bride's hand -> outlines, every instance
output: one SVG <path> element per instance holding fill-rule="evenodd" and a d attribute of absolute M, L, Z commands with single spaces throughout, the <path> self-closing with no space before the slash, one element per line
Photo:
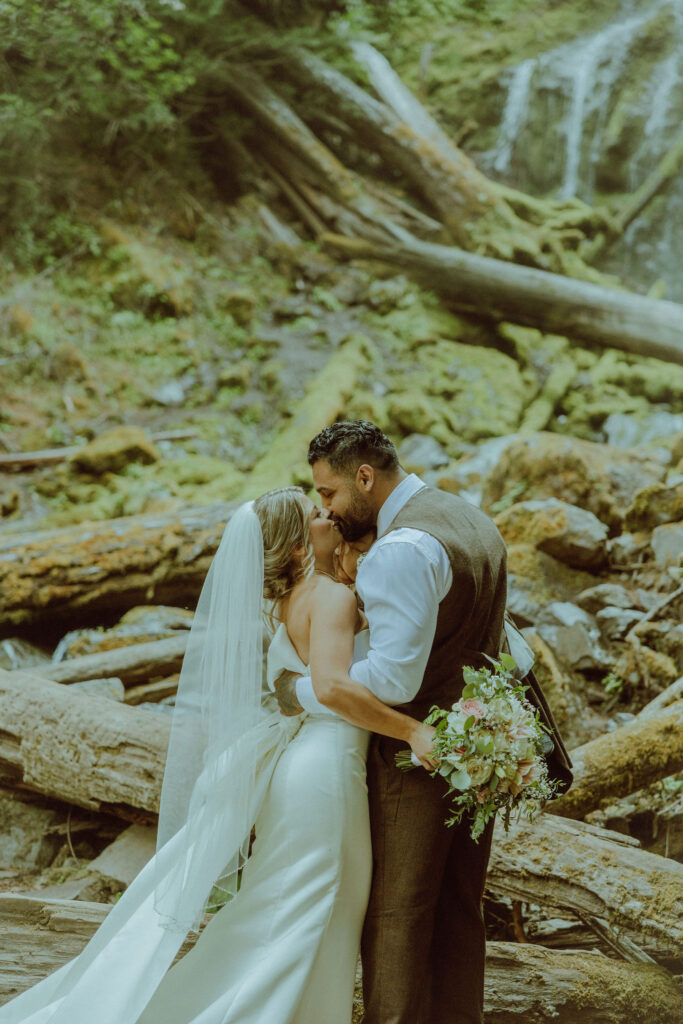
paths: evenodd
<path fill-rule="evenodd" d="M 428 771 L 433 771 L 437 769 L 438 763 L 432 755 L 432 749 L 434 738 L 436 731 L 434 727 L 430 725 L 426 725 L 420 722 L 416 722 L 415 727 L 411 735 L 410 742 L 410 746 L 414 755 Z"/>

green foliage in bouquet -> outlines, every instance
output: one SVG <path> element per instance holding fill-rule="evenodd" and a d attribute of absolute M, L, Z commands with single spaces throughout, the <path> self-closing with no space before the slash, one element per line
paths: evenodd
<path fill-rule="evenodd" d="M 432 752 L 440 767 L 432 775 L 441 775 L 448 784 L 447 796 L 451 797 L 451 815 L 445 820 L 448 826 L 458 825 L 466 814 L 471 814 L 471 836 L 477 842 L 487 823 L 497 811 L 501 811 L 506 832 L 513 816 L 533 820 L 545 801 L 554 795 L 557 786 L 549 778 L 544 756 L 552 747 L 552 742 L 538 712 L 525 697 L 526 686 L 515 678 L 515 661 L 504 653 L 497 662 L 492 660 L 492 669 L 465 667 L 463 673 L 465 684 L 461 697 L 448 711 L 434 706 L 425 721 L 437 729 Z M 414 767 L 407 750 L 396 755 L 397 766 L 405 769 Z"/>

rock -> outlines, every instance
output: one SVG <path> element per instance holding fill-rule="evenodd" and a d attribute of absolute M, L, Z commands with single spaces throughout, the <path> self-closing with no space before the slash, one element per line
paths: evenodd
<path fill-rule="evenodd" d="M 603 422 L 603 430 L 610 445 L 623 449 L 630 448 L 655 441 L 669 439 L 673 434 L 683 431 L 683 415 L 662 410 L 643 417 L 637 417 L 623 413 L 613 413 Z"/>
<path fill-rule="evenodd" d="M 236 323 L 243 325 L 248 324 L 254 315 L 257 303 L 257 298 L 254 292 L 248 287 L 234 287 L 223 292 L 219 300 L 220 307 L 232 316 Z"/>
<path fill-rule="evenodd" d="M 128 886 L 156 852 L 156 829 L 139 825 L 132 825 L 126 829 L 89 864 L 89 870 L 98 872 L 105 877 L 113 879 Z"/>
<path fill-rule="evenodd" d="M 0 668 L 10 671 L 18 669 L 33 667 L 50 662 L 49 656 L 34 645 L 20 638 L 11 637 L 0 641 Z"/>
<path fill-rule="evenodd" d="M 416 300 L 415 287 L 406 277 L 401 275 L 392 278 L 375 280 L 371 282 L 364 296 L 364 301 L 380 313 L 387 313 L 396 308 L 407 308 Z"/>
<path fill-rule="evenodd" d="M 3 867 L 30 868 L 41 868 L 51 864 L 62 843 L 62 837 L 51 830 L 64 819 L 57 811 L 21 801 L 12 791 L 0 789 L 0 863 Z"/>
<path fill-rule="evenodd" d="M 577 604 L 586 611 L 593 614 L 608 606 L 619 609 L 630 609 L 643 607 L 640 599 L 630 593 L 623 585 L 614 583 L 603 583 L 587 589 L 579 594 L 576 600 Z"/>
<path fill-rule="evenodd" d="M 141 428 L 130 426 L 121 426 L 105 432 L 85 446 L 71 458 L 71 464 L 83 471 L 95 474 L 101 474 L 107 472 L 119 472 L 131 463 L 138 462 L 146 464 L 156 462 L 160 457 L 159 451 Z"/>
<path fill-rule="evenodd" d="M 657 483 L 643 489 L 636 494 L 625 515 L 624 524 L 627 530 L 633 531 L 644 530 L 651 530 L 660 525 L 683 520 L 683 481 L 673 485 L 666 485 L 662 483 Z"/>
<path fill-rule="evenodd" d="M 627 532 L 609 540 L 607 544 L 607 556 L 609 565 L 616 569 L 631 568 L 636 564 L 643 562 L 648 555 L 649 543 L 649 536 L 645 533 L 631 533 Z"/>
<path fill-rule="evenodd" d="M 494 520 L 506 543 L 528 542 L 567 565 L 583 568 L 595 568 L 604 562 L 606 554 L 607 527 L 590 512 L 554 498 L 519 502 L 497 516 Z"/>
<path fill-rule="evenodd" d="M 588 573 L 567 567 L 556 559 L 540 551 L 531 544 L 515 544 L 508 548 L 508 608 L 523 625 L 533 625 L 545 607 L 553 601 L 575 601 L 577 595 L 594 581 Z"/>
<path fill-rule="evenodd" d="M 118 701 L 124 701 L 125 689 L 121 679 L 114 677 L 87 680 L 70 684 L 73 688 L 82 692 Z"/>
<path fill-rule="evenodd" d="M 640 489 L 665 479 L 666 467 L 643 454 L 619 449 L 567 436 L 542 432 L 518 440 L 505 448 L 496 466 L 486 479 L 483 494 L 483 508 L 495 514 L 521 499 L 560 498 L 568 503 L 588 510 L 613 530 L 621 528 L 624 512 Z"/>
<path fill-rule="evenodd" d="M 440 489 L 466 496 L 476 504 L 481 505 L 483 481 L 496 466 L 502 454 L 508 446 L 518 439 L 519 435 L 512 434 L 507 436 L 493 438 L 478 445 L 474 452 L 451 464 L 446 472 L 442 473 L 437 480 L 437 485 Z"/>
<path fill-rule="evenodd" d="M 601 646 L 600 633 L 593 618 L 576 605 L 569 602 L 552 602 L 541 612 L 536 625 L 537 630 L 559 659 L 572 668 L 583 671 L 593 669 L 607 669 L 611 663 L 610 654 Z"/>
<path fill-rule="evenodd" d="M 596 620 L 603 636 L 610 640 L 617 640 L 622 638 L 634 624 L 642 618 L 642 613 L 636 610 L 607 606 L 598 611 L 596 615 Z"/>
<path fill-rule="evenodd" d="M 165 383 L 150 393 L 150 397 L 159 404 L 168 407 L 179 407 L 183 405 L 185 401 L 185 389 L 180 380 L 172 380 Z"/>
<path fill-rule="evenodd" d="M 664 568 L 671 566 L 679 566 L 682 560 L 683 552 L 683 522 L 670 523 L 656 527 L 652 534 L 651 545 L 657 567 Z"/>
<path fill-rule="evenodd" d="M 20 494 L 18 488 L 7 489 L 3 488 L 0 492 L 0 517 L 5 517 L 11 515 L 18 510 L 20 503 Z"/>
<path fill-rule="evenodd" d="M 408 472 L 422 473 L 426 470 L 432 470 L 448 465 L 450 459 L 439 443 L 429 435 L 417 434 L 411 434 L 402 441 L 398 449 L 398 453 L 401 464 Z"/>

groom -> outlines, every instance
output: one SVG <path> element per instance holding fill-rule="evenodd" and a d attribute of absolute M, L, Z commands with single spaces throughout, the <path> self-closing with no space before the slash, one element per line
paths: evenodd
<path fill-rule="evenodd" d="M 497 529 L 482 511 L 456 496 L 425 486 L 419 477 L 403 472 L 393 443 L 375 426 L 367 421 L 345 421 L 326 428 L 310 442 L 308 457 L 316 490 L 346 541 L 353 542 L 376 527 L 377 539 L 360 566 L 355 584 L 371 628 L 369 657 L 351 666 L 351 676 L 372 691 L 380 700 L 420 719 L 435 705 L 447 707 L 461 695 L 463 665 L 487 665 L 485 655 L 496 657 L 500 650 L 506 599 L 506 550 Z M 445 783 L 423 771 L 401 772 L 393 759 L 402 742 L 374 735 L 368 755 L 368 783 L 373 853 L 373 881 L 362 941 L 365 1024 L 482 1024 L 485 933 L 481 906 L 493 826 L 491 821 L 476 845 L 470 838 L 468 821 L 446 828 Z M 278 695 L 284 712 L 305 710 L 330 713 L 316 699 L 309 676 L 279 680 Z"/>

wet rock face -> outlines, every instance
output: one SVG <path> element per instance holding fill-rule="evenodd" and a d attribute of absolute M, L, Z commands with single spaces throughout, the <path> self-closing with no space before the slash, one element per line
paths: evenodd
<path fill-rule="evenodd" d="M 494 520 L 506 543 L 528 542 L 567 565 L 583 568 L 596 568 L 605 561 L 608 528 L 590 512 L 555 498 L 520 502 L 496 516 Z"/>
<path fill-rule="evenodd" d="M 487 477 L 483 494 L 483 508 L 494 513 L 512 497 L 529 499 L 560 498 L 570 504 L 588 510 L 612 529 L 619 530 L 623 521 L 625 509 L 629 507 L 636 494 L 644 488 L 662 481 L 666 475 L 666 467 L 640 452 L 626 451 L 575 438 L 542 432 L 512 443 L 503 452 L 495 468 Z"/>

